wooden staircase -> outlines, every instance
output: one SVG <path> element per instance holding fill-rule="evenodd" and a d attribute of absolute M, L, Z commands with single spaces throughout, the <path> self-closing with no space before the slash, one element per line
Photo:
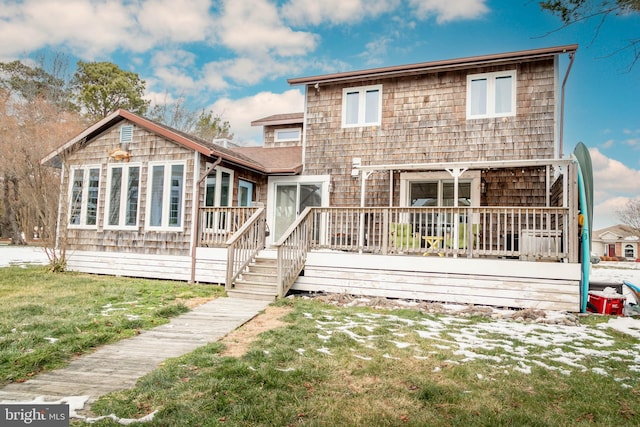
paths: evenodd
<path fill-rule="evenodd" d="M 258 300 L 274 301 L 277 296 L 277 252 L 265 250 L 259 253 L 254 260 L 239 277 L 235 280 L 233 289 L 227 290 L 228 297 Z"/>

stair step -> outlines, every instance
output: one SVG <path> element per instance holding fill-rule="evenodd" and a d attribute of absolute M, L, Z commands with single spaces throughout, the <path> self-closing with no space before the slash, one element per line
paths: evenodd
<path fill-rule="evenodd" d="M 262 265 L 258 264 L 253 264 L 253 263 L 248 266 L 248 271 L 254 273 L 277 275 L 277 266 Z"/>
<path fill-rule="evenodd" d="M 242 273 L 240 280 L 246 282 L 262 283 L 267 284 L 271 284 L 275 285 L 277 282 L 277 274 L 273 274 L 260 272 L 249 271 Z"/>
<path fill-rule="evenodd" d="M 236 288 L 236 289 L 226 291 L 229 297 L 235 298 L 250 299 L 254 300 L 275 301 L 276 297 L 275 293 L 257 293 L 257 292 L 241 290 Z"/>
<path fill-rule="evenodd" d="M 260 292 L 268 292 L 276 294 L 277 286 L 276 282 L 269 283 L 249 281 L 240 279 L 242 280 L 236 280 L 234 287 L 235 289 L 250 290 L 254 290 Z"/>

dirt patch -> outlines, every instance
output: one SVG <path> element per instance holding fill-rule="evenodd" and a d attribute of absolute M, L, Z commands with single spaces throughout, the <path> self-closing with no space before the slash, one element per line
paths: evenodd
<path fill-rule="evenodd" d="M 291 307 L 279 306 L 268 306 L 263 313 L 257 316 L 239 328 L 233 331 L 223 338 L 220 342 L 224 344 L 226 348 L 220 355 L 223 356 L 240 357 L 247 352 L 252 342 L 256 340 L 258 335 L 266 331 L 287 325 L 288 324 L 280 319 L 291 311 Z"/>

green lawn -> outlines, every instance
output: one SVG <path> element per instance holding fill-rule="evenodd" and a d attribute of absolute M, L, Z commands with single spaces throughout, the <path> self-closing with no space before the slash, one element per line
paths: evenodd
<path fill-rule="evenodd" d="M 0 384 L 27 379 L 41 371 L 61 367 L 74 356 L 90 351 L 94 347 L 132 336 L 138 332 L 167 322 L 169 317 L 188 311 L 188 306 L 193 299 L 211 298 L 223 294 L 223 288 L 217 286 L 195 285 L 178 282 L 136 279 L 69 273 L 48 273 L 45 267 L 7 267 L 0 270 Z"/>
<path fill-rule="evenodd" d="M 292 309 L 284 318 L 286 325 L 262 333 L 243 357 L 223 356 L 224 343 L 206 345 L 187 355 L 166 361 L 161 368 L 140 379 L 136 388 L 105 395 L 90 408 L 95 416 L 114 414 L 122 418 L 137 418 L 156 412 L 149 426 L 586 426 L 637 426 L 640 415 L 640 340 L 603 326 L 609 318 L 598 316 L 583 317 L 579 326 L 551 325 L 501 319 L 432 314 L 409 308 L 381 310 L 329 305 L 315 299 L 288 298 L 276 304 Z M 186 311 L 189 301 L 222 295 L 222 287 L 69 273 L 48 274 L 44 267 L 0 268 L 0 372 L 3 382 L 18 381 L 63 365 L 67 360 L 94 347 L 136 334 L 140 330 L 166 322 L 168 317 Z M 115 421 L 102 419 L 91 426 L 116 426 Z M 86 425 L 77 419 L 71 425 Z"/>
<path fill-rule="evenodd" d="M 163 367 L 141 379 L 135 389 L 113 393 L 98 400 L 91 408 L 96 415 L 114 414 L 124 418 L 138 418 L 157 410 L 150 426 L 544 426 L 637 426 L 640 415 L 640 345 L 638 340 L 601 326 L 605 318 L 591 316 L 580 326 L 549 325 L 510 320 L 430 314 L 408 309 L 383 311 L 366 308 L 338 307 L 307 299 L 288 299 L 277 304 L 292 306 L 292 311 L 284 318 L 288 325 L 262 333 L 247 354 L 237 358 L 221 356 L 223 343 L 207 345 L 188 355 L 168 361 Z M 112 420 L 102 420 L 92 425 L 101 426 L 116 425 Z"/>

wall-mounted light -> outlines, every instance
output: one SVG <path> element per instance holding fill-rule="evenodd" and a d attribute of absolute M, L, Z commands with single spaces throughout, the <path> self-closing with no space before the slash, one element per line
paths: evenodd
<path fill-rule="evenodd" d="M 351 176 L 355 178 L 357 178 L 359 175 L 360 170 L 359 169 L 361 165 L 361 158 L 352 158 L 352 167 Z"/>

